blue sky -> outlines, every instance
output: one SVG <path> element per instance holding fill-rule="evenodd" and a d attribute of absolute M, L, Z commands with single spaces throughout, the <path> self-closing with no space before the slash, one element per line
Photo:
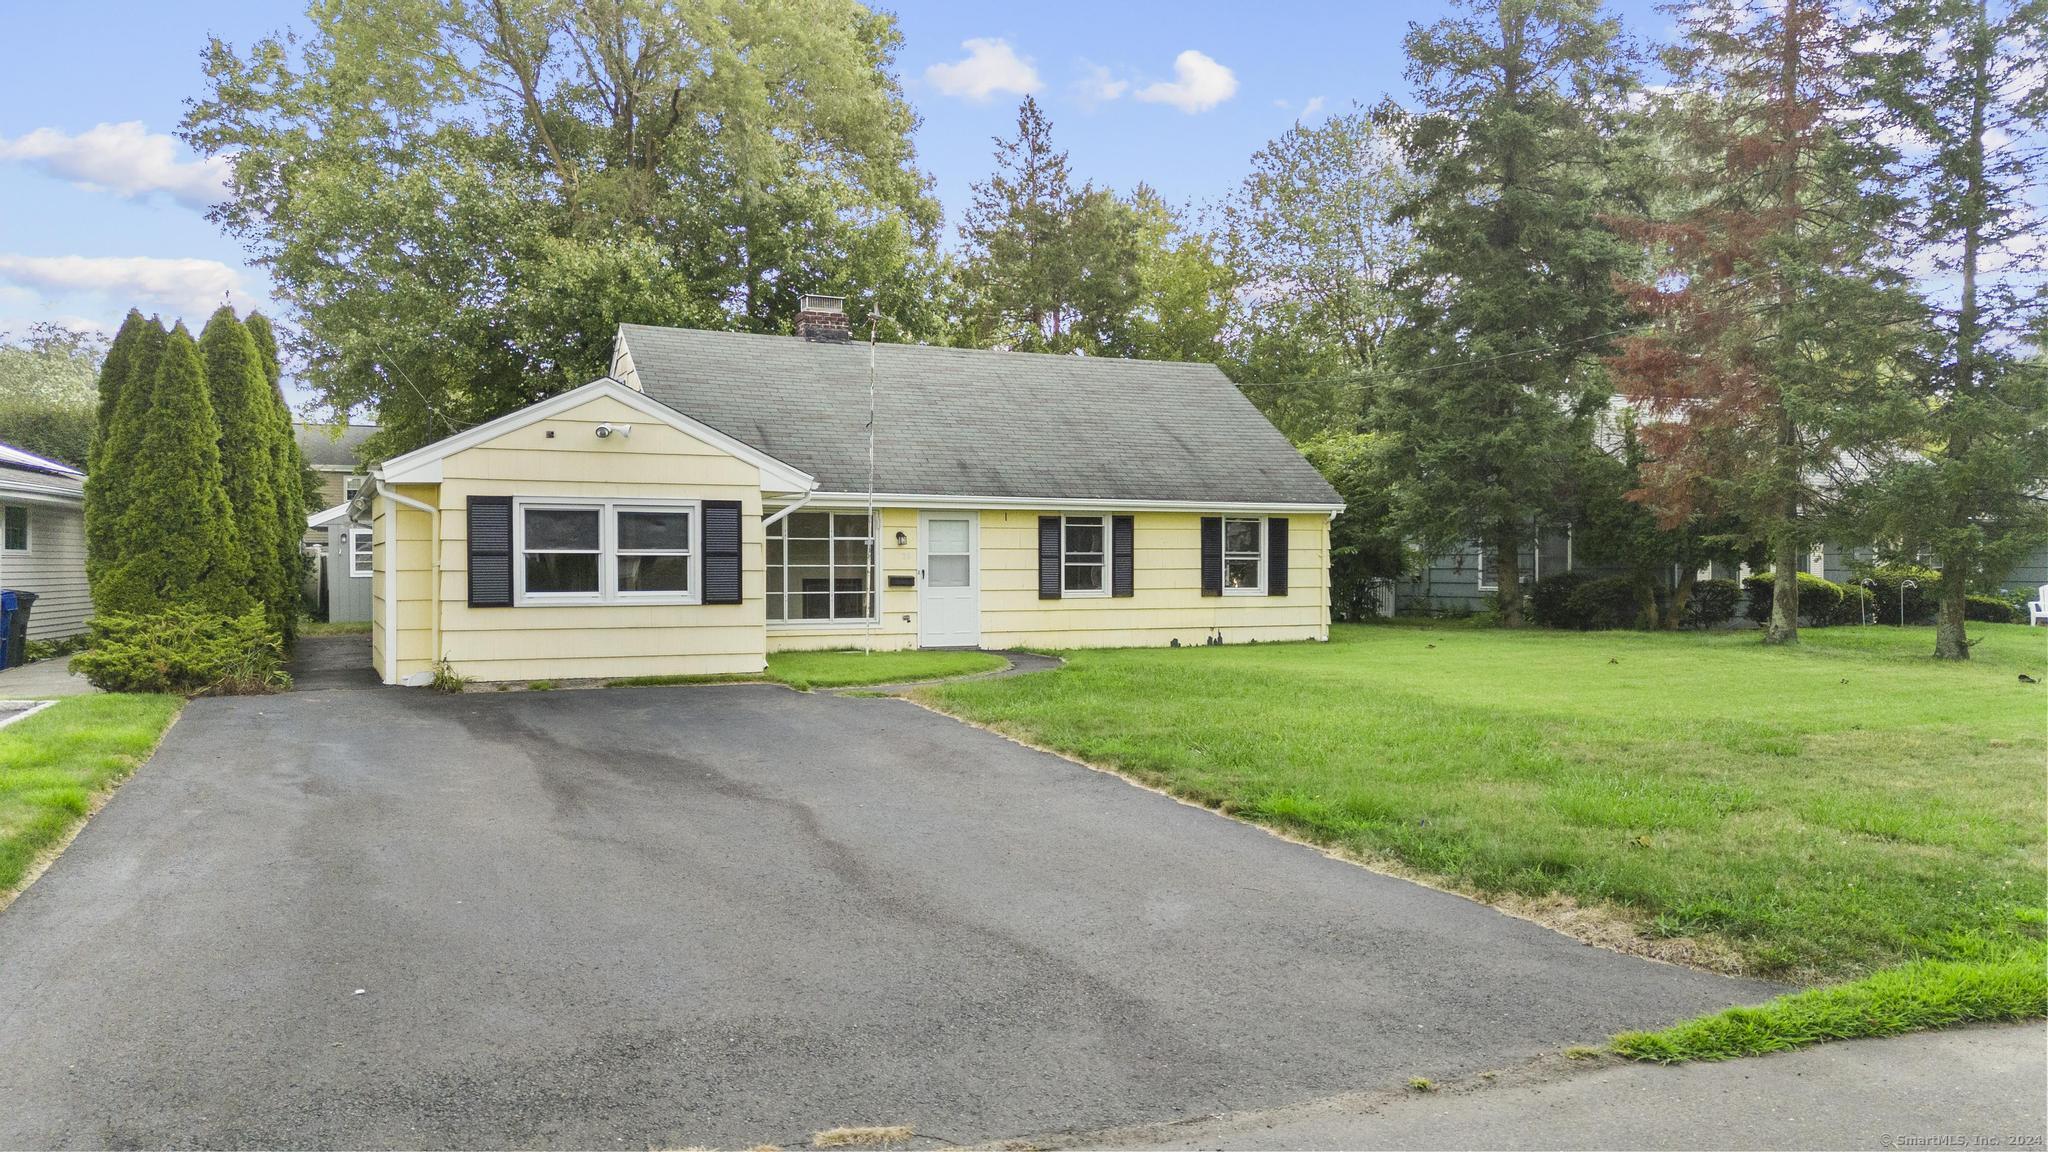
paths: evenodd
<path fill-rule="evenodd" d="M 1123 190 L 1145 180 L 1175 202 L 1206 202 L 1228 191 L 1244 175 L 1249 155 L 1295 121 L 1402 91 L 1400 39 L 1407 22 L 1441 15 L 1442 3 L 1386 4 L 1102 3 L 969 4 L 921 0 L 895 6 L 906 39 L 898 69 L 923 120 L 917 145 L 953 225 L 990 163 L 990 136 L 1011 130 L 1020 89 L 1033 90 L 1052 117 L 1078 177 Z M 201 92 L 199 52 L 209 32 L 240 46 L 299 20 L 298 3 L 217 0 L 204 6 L 140 2 L 0 0 L 6 47 L 0 49 L 0 331 L 45 318 L 110 327 L 130 303 L 197 320 L 231 290 L 238 305 L 267 307 L 265 278 L 202 214 L 211 175 L 172 138 L 185 101 Z M 1646 2 L 1616 5 L 1637 35 L 1669 26 Z"/>

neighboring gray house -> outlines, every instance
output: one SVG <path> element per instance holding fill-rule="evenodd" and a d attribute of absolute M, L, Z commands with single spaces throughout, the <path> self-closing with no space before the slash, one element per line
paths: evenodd
<path fill-rule="evenodd" d="M 1435 558 L 1416 576 L 1394 582 L 1390 596 L 1381 598 L 1381 615 L 1480 612 L 1490 609 L 1490 598 L 1498 589 L 1491 560 L 1480 546 L 1469 545 L 1461 550 Z M 1562 571 L 1589 569 L 1574 556 L 1570 529 L 1547 531 L 1539 543 L 1526 548 L 1519 557 L 1525 588 L 1537 579 Z M 1869 564 L 1875 555 L 1871 547 L 1849 548 L 1831 543 L 1813 547 L 1802 570 L 1838 583 L 1853 583 L 1857 564 Z M 2034 590 L 2048 583 L 2048 549 L 2037 550 L 2005 576 L 2001 586 L 2014 590 Z M 1738 579 L 1749 574 L 1746 568 L 1718 564 L 1700 571 L 1700 578 Z M 1613 575 L 1613 569 L 1591 568 L 1596 575 Z M 1677 583 L 1678 572 L 1672 572 L 1667 586 Z"/>
<path fill-rule="evenodd" d="M 372 556 L 370 524 L 353 525 L 348 518 L 348 505 L 346 501 L 308 518 L 308 537 L 317 538 L 324 546 L 314 554 L 314 574 L 308 596 L 328 622 L 367 621 L 371 620 Z"/>
<path fill-rule="evenodd" d="M 84 630 L 93 609 L 86 578 L 83 503 L 83 472 L 0 443 L 0 587 L 36 593 L 38 597 L 30 613 L 28 635 L 32 639 L 58 639 Z"/>
<path fill-rule="evenodd" d="M 363 484 L 365 475 L 360 457 L 360 447 L 368 437 L 378 431 L 378 426 L 365 424 L 329 425 L 294 423 L 297 444 L 308 465 L 322 480 L 317 503 L 324 509 L 346 503 Z M 322 536 L 309 530 L 303 542 L 310 544 L 321 542 Z M 309 504 L 315 495 L 308 493 Z"/>

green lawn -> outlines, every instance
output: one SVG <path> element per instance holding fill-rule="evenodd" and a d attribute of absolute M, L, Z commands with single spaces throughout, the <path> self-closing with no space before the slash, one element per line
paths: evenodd
<path fill-rule="evenodd" d="M 767 671 L 758 676 L 665 677 L 661 676 L 619 678 L 608 681 L 609 687 L 621 687 L 718 682 L 773 681 L 804 691 L 814 689 L 915 682 L 992 671 L 1005 666 L 1003 658 L 990 653 L 973 651 L 898 651 L 863 653 L 857 650 L 781 651 L 769 654 Z"/>
<path fill-rule="evenodd" d="M 1933 662 L 1931 630 L 1874 627 L 1809 630 L 1796 650 L 1765 650 L 1752 634 L 1512 633 L 1474 626 L 1340 626 L 1329 643 L 1075 652 L 1057 673 L 926 688 L 921 697 L 947 710 L 1251 820 L 1511 906 L 1592 908 L 1609 914 L 1580 924 L 1594 938 L 1618 925 L 1638 950 L 1799 982 L 1846 980 L 1915 960 L 1994 963 L 2043 956 L 2048 686 L 2020 683 L 2021 671 L 2048 681 L 2048 630 L 1973 625 L 1983 640 L 1965 667 Z M 2045 981 L 2032 982 L 2036 1014 Z"/>
<path fill-rule="evenodd" d="M 0 907 L 11 898 L 40 853 L 59 842 L 89 813 L 96 795 L 115 784 L 148 758 L 183 702 L 172 696 L 107 694 L 71 697 L 0 730 Z"/>
<path fill-rule="evenodd" d="M 370 621 L 347 621 L 333 622 L 302 619 L 298 626 L 298 634 L 304 636 L 365 635 L 369 634 L 372 626 Z"/>

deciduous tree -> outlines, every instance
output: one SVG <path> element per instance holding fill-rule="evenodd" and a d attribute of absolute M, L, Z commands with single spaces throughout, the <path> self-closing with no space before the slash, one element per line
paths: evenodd
<path fill-rule="evenodd" d="M 673 4 L 660 0 L 394 0 L 377 4 L 314 4 L 301 37 L 264 39 L 241 53 L 216 40 L 205 53 L 208 89 L 184 120 L 183 138 L 204 155 L 233 157 L 233 193 L 212 215 L 264 265 L 304 340 L 302 381 L 337 411 L 371 405 L 384 429 L 372 451 L 403 450 L 602 374 L 620 321 L 786 332 L 802 291 L 846 294 L 858 329 L 874 309 L 888 338 L 909 336 L 898 320 L 926 323 L 939 215 L 909 139 L 916 120 L 892 67 L 901 38 L 893 17 L 850 0 L 763 4 Z"/>

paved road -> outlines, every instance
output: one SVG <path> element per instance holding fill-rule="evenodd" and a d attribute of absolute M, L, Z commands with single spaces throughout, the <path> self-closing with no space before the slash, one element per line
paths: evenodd
<path fill-rule="evenodd" d="M 1366 1093 L 1275 1110 L 1046 1141 L 1092 1147 L 1179 1149 L 1497 1149 L 2041 1148 L 2048 1129 L 2048 1034 L 2039 1022 L 1824 1045 L 1763 1058 L 1671 1067 L 1609 1061 L 1588 1070 L 1554 1057 L 1500 1077 L 1498 1084 L 1475 1081 L 1430 1095 L 1402 1092 Z"/>
<path fill-rule="evenodd" d="M 0 1146 L 645 1146 L 792 1144 L 831 1124 L 905 1124 L 954 1141 L 1109 1127 L 1283 1104 L 1422 1077 L 1455 1078 L 1628 1027 L 1654 1025 L 1771 990 L 1603 952 L 1457 898 L 1368 872 L 895 700 L 852 699 L 740 685 L 457 696 L 384 688 L 193 702 L 164 746 L 0 922 Z"/>

